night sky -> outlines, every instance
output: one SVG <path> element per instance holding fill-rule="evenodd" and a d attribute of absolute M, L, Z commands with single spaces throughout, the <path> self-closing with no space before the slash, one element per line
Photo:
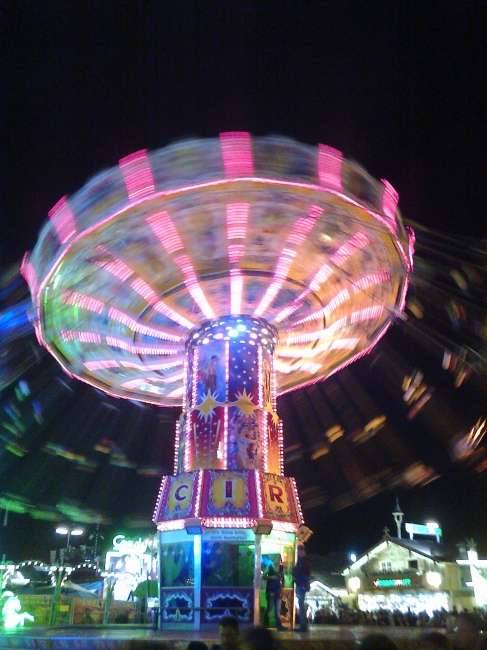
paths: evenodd
<path fill-rule="evenodd" d="M 400 206 L 405 219 L 428 228 L 473 238 L 471 244 L 487 235 L 484 191 L 487 169 L 487 44 L 487 7 L 484 1 L 430 0 L 297 0 L 158 1 L 8 2 L 0 3 L 1 98 L 0 111 L 0 267 L 5 269 L 32 248 L 49 209 L 64 195 L 74 193 L 95 173 L 117 164 L 118 159 L 142 148 L 155 149 L 186 137 L 216 137 L 221 131 L 244 130 L 256 135 L 281 134 L 309 144 L 326 143 L 363 165 L 375 177 L 388 179 L 400 194 Z M 409 522 L 437 518 L 451 541 L 465 533 L 480 540 L 487 554 L 487 533 L 484 529 L 485 481 L 458 470 L 447 470 L 443 478 L 422 489 L 401 493 L 401 505 Z M 364 550 L 379 538 L 385 525 L 395 530 L 391 514 L 396 496 L 390 492 L 331 515 L 324 522 L 314 510 L 309 524 L 317 530 L 313 550 Z"/>

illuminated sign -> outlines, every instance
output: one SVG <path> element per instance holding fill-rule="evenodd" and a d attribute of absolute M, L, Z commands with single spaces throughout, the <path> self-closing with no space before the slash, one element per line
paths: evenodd
<path fill-rule="evenodd" d="M 415 534 L 419 535 L 434 536 L 442 536 L 442 531 L 438 524 L 433 522 L 425 525 L 409 523 L 406 523 L 405 526 L 406 532 L 410 533 L 410 536 Z"/>
<path fill-rule="evenodd" d="M 378 588 L 385 587 L 392 587 L 411 586 L 411 578 L 403 578 L 401 579 L 378 579 L 373 581 L 373 585 Z"/>
<path fill-rule="evenodd" d="M 137 555 L 143 555 L 145 552 L 149 543 L 149 540 L 142 540 L 140 537 L 137 541 L 125 539 L 125 535 L 116 535 L 113 539 L 113 547 L 115 551 L 122 554 Z"/>

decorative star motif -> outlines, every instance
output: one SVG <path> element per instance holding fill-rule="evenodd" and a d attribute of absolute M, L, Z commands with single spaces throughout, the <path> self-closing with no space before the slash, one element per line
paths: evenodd
<path fill-rule="evenodd" d="M 242 392 L 237 393 L 237 400 L 233 404 L 241 409 L 247 417 L 253 414 L 253 411 L 259 408 L 258 405 L 254 404 L 252 400 L 253 398 L 252 394 L 248 394 L 245 387 Z"/>
<path fill-rule="evenodd" d="M 221 405 L 214 397 L 209 390 L 201 404 L 194 409 L 198 411 L 203 416 L 206 421 L 212 416 L 215 408 L 216 407 Z"/>

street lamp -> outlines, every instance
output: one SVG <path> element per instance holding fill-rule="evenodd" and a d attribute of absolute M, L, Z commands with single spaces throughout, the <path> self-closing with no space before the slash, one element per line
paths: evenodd
<path fill-rule="evenodd" d="M 70 551 L 69 550 L 70 536 L 81 536 L 84 532 L 83 528 L 75 527 L 60 526 L 55 529 L 56 533 L 60 535 L 66 535 L 67 537 L 66 552 Z"/>

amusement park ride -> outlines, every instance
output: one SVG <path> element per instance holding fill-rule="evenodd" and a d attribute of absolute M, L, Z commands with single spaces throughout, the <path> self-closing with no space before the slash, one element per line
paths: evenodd
<path fill-rule="evenodd" d="M 284 567 L 284 600 L 290 620 L 292 609 L 292 570 L 298 541 L 307 536 L 294 479 L 284 476 L 282 424 L 276 412 L 276 396 L 328 377 L 371 350 L 403 310 L 412 260 L 414 234 L 404 228 L 397 208 L 398 196 L 387 180 L 380 182 L 327 146 L 312 147 L 279 137 L 253 138 L 239 131 L 208 140 L 188 140 L 154 152 L 139 151 L 121 160 L 116 168 L 100 173 L 74 196 L 61 199 L 51 211 L 35 248 L 23 261 L 22 270 L 32 293 L 34 326 L 39 342 L 51 352 L 67 373 L 115 397 L 183 408 L 176 430 L 174 474 L 163 478 L 154 515 L 158 531 L 161 621 L 198 628 L 232 612 L 247 620 L 259 621 L 262 571 L 280 557 Z"/>

